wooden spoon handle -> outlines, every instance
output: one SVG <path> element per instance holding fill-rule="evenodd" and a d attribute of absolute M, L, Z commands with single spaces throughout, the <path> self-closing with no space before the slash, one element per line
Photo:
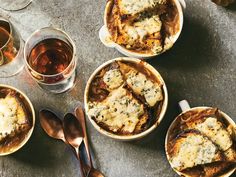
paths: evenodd
<path fill-rule="evenodd" d="M 91 156 L 89 147 L 89 143 L 87 134 L 86 123 L 84 112 L 82 108 L 82 106 L 81 108 L 80 106 L 76 108 L 75 113 L 76 117 L 81 124 L 83 133 L 84 135 L 84 141 L 87 154 L 89 161 L 89 163 L 91 167 L 92 169 L 93 167 Z"/>

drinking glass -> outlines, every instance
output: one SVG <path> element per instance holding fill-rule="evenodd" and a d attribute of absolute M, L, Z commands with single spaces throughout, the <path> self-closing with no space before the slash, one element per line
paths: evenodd
<path fill-rule="evenodd" d="M 73 87 L 75 81 L 76 73 L 75 69 L 76 69 L 77 58 L 76 55 L 76 48 L 74 43 L 70 37 L 62 30 L 50 27 L 46 27 L 36 31 L 30 36 L 26 42 L 24 50 L 24 56 L 26 64 L 26 67 L 32 77 L 38 84 L 43 89 L 53 93 L 61 93 L 67 91 Z"/>
<path fill-rule="evenodd" d="M 5 10 L 11 11 L 15 11 L 23 9 L 29 5 L 32 1 L 33 0 L 0 0 L 0 8 L 4 9 Z"/>
<path fill-rule="evenodd" d="M 9 20 L 3 17 L 0 17 L 0 77 L 9 77 L 14 75 L 21 71 L 24 66 L 23 56 L 23 52 L 24 42 L 16 29 L 11 23 Z"/>

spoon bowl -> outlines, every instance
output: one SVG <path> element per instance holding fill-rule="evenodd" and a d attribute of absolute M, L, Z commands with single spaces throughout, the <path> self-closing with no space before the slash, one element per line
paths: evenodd
<path fill-rule="evenodd" d="M 81 133 L 80 128 L 81 128 L 79 123 L 75 118 L 73 114 L 68 113 L 65 117 L 64 122 L 54 113 L 52 111 L 44 109 L 40 111 L 39 115 L 40 119 L 40 123 L 43 129 L 48 135 L 49 136 L 55 139 L 61 140 L 65 142 L 66 144 L 70 144 L 74 149 L 75 154 L 80 161 L 80 167 L 87 173 L 86 177 L 105 177 L 100 172 L 92 167 L 90 167 L 82 162 L 79 155 L 79 147 L 83 140 L 83 133 Z M 67 139 L 66 141 L 65 135 L 66 134 Z M 64 129 L 63 131 L 63 127 L 64 125 Z M 84 176 L 84 174 L 81 175 Z"/>
<path fill-rule="evenodd" d="M 62 122 L 58 117 L 56 114 L 49 110 L 44 109 L 42 110 L 41 110 L 39 114 L 40 119 L 40 123 L 43 129 L 49 136 L 53 138 L 62 140 L 62 141 L 66 142 L 65 139 L 63 130 L 63 126 Z"/>
<path fill-rule="evenodd" d="M 72 145 L 74 147 L 78 149 L 83 141 L 84 136 L 82 130 L 81 132 L 81 127 L 79 123 L 74 115 L 70 113 L 67 113 L 64 118 L 63 124 L 64 132 L 65 137 L 68 143 Z"/>
<path fill-rule="evenodd" d="M 71 113 L 67 113 L 64 117 L 63 126 L 64 133 L 66 141 L 73 147 L 76 153 L 77 157 L 79 160 L 80 164 L 80 168 L 83 169 L 83 164 L 82 160 L 80 156 L 80 145 L 82 144 L 84 136 L 82 132 L 81 126 L 80 125 L 78 121 L 75 116 Z M 82 169 L 81 172 L 82 177 L 85 177 L 84 172 Z"/>

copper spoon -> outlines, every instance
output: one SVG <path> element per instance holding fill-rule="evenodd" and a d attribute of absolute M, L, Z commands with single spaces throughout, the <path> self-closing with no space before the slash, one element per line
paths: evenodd
<path fill-rule="evenodd" d="M 63 124 L 61 120 L 58 116 L 51 111 L 49 110 L 44 110 L 46 109 L 42 110 L 41 110 L 39 114 L 40 119 L 40 123 L 45 132 L 51 137 L 55 139 L 58 139 L 64 141 L 64 143 L 68 145 L 68 143 L 65 138 L 63 128 Z M 85 167 L 80 169 L 85 169 L 86 172 L 89 173 L 90 169 L 89 165 L 83 164 L 83 167 Z"/>
<path fill-rule="evenodd" d="M 55 139 L 57 139 L 61 140 L 66 143 L 67 143 L 64 136 L 62 121 L 51 111 L 44 109 L 45 110 L 41 110 L 39 114 L 40 122 L 41 125 L 44 130 L 48 135 L 49 136 Z"/>
<path fill-rule="evenodd" d="M 63 127 L 64 133 L 66 141 L 73 147 L 74 147 L 78 160 L 79 159 L 80 165 L 81 169 L 84 169 L 83 168 L 83 165 L 82 160 L 80 156 L 80 145 L 82 144 L 84 136 L 79 123 L 74 115 L 70 113 L 68 113 L 64 116 Z M 82 177 L 85 177 L 83 171 L 81 170 Z"/>
<path fill-rule="evenodd" d="M 90 165 L 91 169 L 89 176 L 100 177 L 104 177 L 104 176 L 99 170 L 95 169 L 92 163 L 92 161 L 89 148 L 89 143 L 87 135 L 86 126 L 86 122 L 84 112 L 82 108 L 83 107 L 78 106 L 75 110 L 75 114 L 78 121 L 80 122 L 84 136 L 84 142 L 86 150 Z"/>

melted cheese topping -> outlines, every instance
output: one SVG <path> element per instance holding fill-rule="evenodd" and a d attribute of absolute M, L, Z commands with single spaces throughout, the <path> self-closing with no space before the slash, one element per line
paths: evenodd
<path fill-rule="evenodd" d="M 215 145 L 209 140 L 200 135 L 195 135 L 194 133 L 194 135 L 185 137 L 180 145 L 178 153 L 171 159 L 171 163 L 174 168 L 181 171 L 181 170 L 199 165 L 201 164 L 205 164 L 213 162 L 217 149 Z"/>
<path fill-rule="evenodd" d="M 174 3 L 175 2 L 164 0 L 115 0 L 114 3 L 109 3 L 109 7 L 113 6 L 107 14 L 107 24 L 108 30 L 110 34 L 110 40 L 122 46 L 129 50 L 139 53 L 154 54 L 158 54 L 162 53 L 170 48 L 173 44 L 174 36 L 179 30 L 179 18 L 178 11 Z"/>
<path fill-rule="evenodd" d="M 134 27 L 136 27 L 137 32 L 138 30 L 142 31 L 142 30 L 146 32 L 139 32 L 139 35 L 143 38 L 145 35 L 142 34 L 152 34 L 158 32 L 162 31 L 161 30 L 162 23 L 158 15 L 155 15 L 150 18 L 146 18 L 142 21 L 141 21 L 134 23 Z"/>
<path fill-rule="evenodd" d="M 217 119 L 215 118 L 210 118 L 212 117 L 208 118 L 204 121 L 204 122 L 197 125 L 196 125 L 195 129 L 199 130 L 201 132 L 210 138 L 214 143 L 218 145 L 221 150 L 225 151 L 231 147 L 232 145 L 232 141 L 230 135 L 226 129 L 225 130 L 221 122 L 217 121 Z"/>
<path fill-rule="evenodd" d="M 129 71 L 131 72 L 127 73 L 127 83 L 132 89 L 135 93 L 144 97 L 149 106 L 153 106 L 159 101 L 163 100 L 163 97 L 161 87 L 156 83 L 151 82 L 153 81 L 148 80 L 146 76 L 144 74 L 135 72 L 136 71 Z"/>
<path fill-rule="evenodd" d="M 144 42 L 147 36 L 149 35 L 156 34 L 160 33 L 162 27 L 162 23 L 158 15 L 156 15 L 149 18 L 145 18 L 141 21 L 135 22 L 132 26 L 128 25 L 125 25 L 123 29 L 124 29 L 125 34 L 126 38 L 126 47 L 129 48 L 136 43 L 139 42 L 142 44 L 144 44 Z M 158 53 L 159 52 L 163 49 L 160 41 L 154 38 L 154 40 L 150 40 L 150 44 L 148 43 L 146 44 L 152 46 L 152 50 L 154 53 Z"/>
<path fill-rule="evenodd" d="M 137 100 L 125 89 L 121 87 L 111 92 L 108 97 L 104 101 L 100 102 L 89 102 L 88 107 L 88 112 L 89 116 L 94 117 L 98 123 L 104 123 L 111 131 L 116 132 L 122 129 L 122 131 L 132 133 L 134 130 L 136 126 L 139 121 L 139 117 L 144 114 L 144 110 L 143 105 L 139 104 Z"/>
<path fill-rule="evenodd" d="M 0 141 L 6 137 L 7 136 L 19 130 L 21 124 L 24 124 L 26 121 L 26 116 L 23 109 L 19 104 L 16 99 L 16 98 L 9 95 L 8 95 L 4 98 L 0 99 Z"/>
<path fill-rule="evenodd" d="M 166 4 L 166 0 L 119 0 L 118 3 L 122 13 L 125 14 L 134 14 L 144 11 L 145 9 L 154 7 L 159 4 Z"/>
<path fill-rule="evenodd" d="M 103 80 L 106 84 L 109 89 L 112 90 L 117 88 L 122 85 L 124 81 L 123 80 L 121 72 L 117 69 L 112 69 L 114 70 L 110 70 L 106 72 L 103 78 Z"/>
<path fill-rule="evenodd" d="M 127 36 L 126 35 L 127 39 L 127 44 L 132 45 L 136 42 L 135 41 L 139 39 L 139 35 L 136 29 L 132 26 L 130 26 L 126 25 L 124 28 L 124 30 Z"/>

